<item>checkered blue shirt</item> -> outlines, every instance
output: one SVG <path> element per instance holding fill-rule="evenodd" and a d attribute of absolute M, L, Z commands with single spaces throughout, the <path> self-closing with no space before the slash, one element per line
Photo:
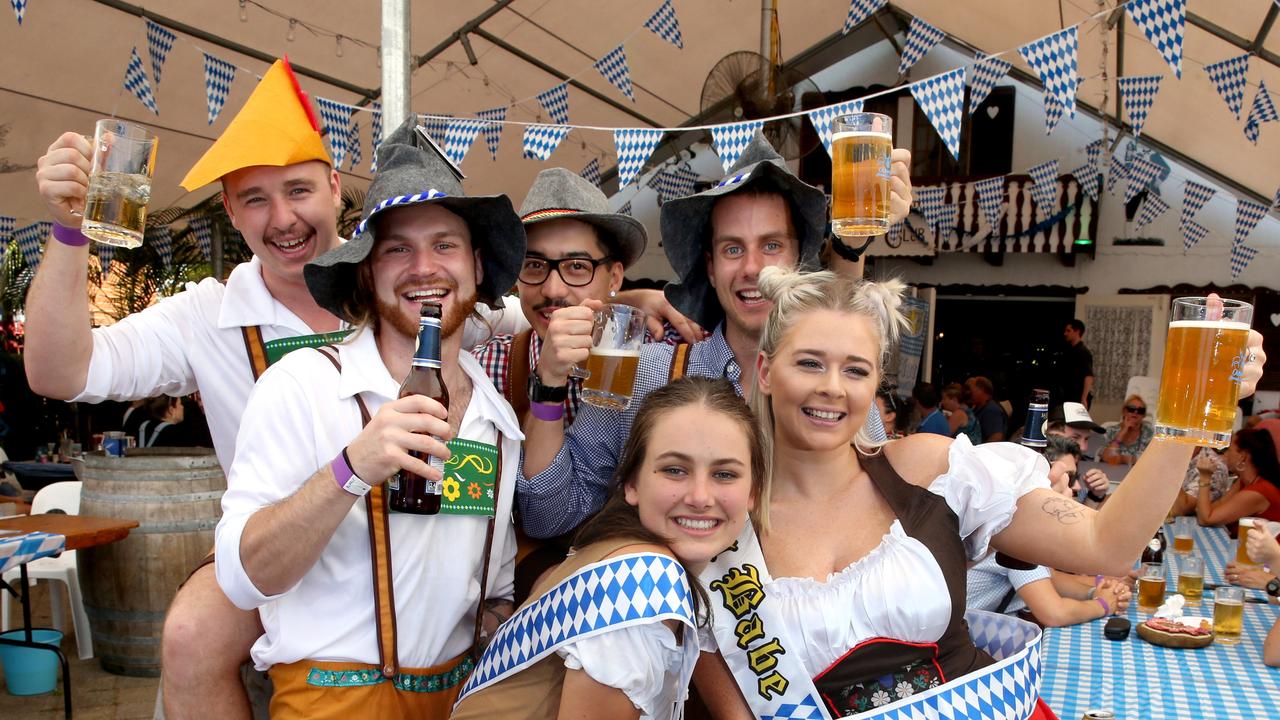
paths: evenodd
<path fill-rule="evenodd" d="M 996 612 L 1001 602 L 1011 589 L 1016 591 L 1033 582 L 1051 578 L 1051 571 L 1042 565 L 1026 570 L 1015 570 L 1000 565 L 996 560 L 996 554 L 992 552 L 967 571 L 967 609 Z M 1004 612 L 1012 615 L 1027 607 L 1020 596 L 1015 595 Z"/>
<path fill-rule="evenodd" d="M 668 383 L 675 347 L 667 344 L 647 344 L 642 348 L 631 403 L 625 411 L 612 411 L 584 403 L 573 426 L 566 431 L 564 442 L 550 467 L 531 478 L 523 473 L 523 458 L 518 476 L 517 499 L 525 533 L 534 538 L 556 537 L 572 530 L 602 507 L 609 493 L 613 477 L 639 406 L 647 394 Z M 722 323 L 710 337 L 691 346 L 686 375 L 728 379 L 742 396 L 741 370 L 725 338 Z M 883 426 L 873 404 L 867 424 L 874 439 L 884 440 Z"/>

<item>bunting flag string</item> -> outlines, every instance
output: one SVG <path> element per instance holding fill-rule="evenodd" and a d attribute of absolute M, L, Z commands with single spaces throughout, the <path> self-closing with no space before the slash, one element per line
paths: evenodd
<path fill-rule="evenodd" d="M 567 86 L 567 82 L 556 85 L 537 95 L 537 100 L 541 106 L 549 115 L 554 122 L 559 125 L 566 125 L 569 121 L 569 114 Z"/>
<path fill-rule="evenodd" d="M 33 274 L 37 270 L 41 260 L 42 241 L 52 232 L 52 223 L 46 222 L 35 222 L 13 232 L 12 237 L 17 243 L 23 257 Z"/>
<path fill-rule="evenodd" d="M 1186 0 L 1130 0 L 1125 5 L 1128 15 L 1160 53 L 1180 80 L 1182 72 L 1182 56 L 1186 10 Z"/>
<path fill-rule="evenodd" d="M 482 120 L 467 119 L 449 121 L 445 134 L 443 149 L 446 155 L 454 165 L 460 166 L 478 134 L 488 123 Z"/>
<path fill-rule="evenodd" d="M 1145 226 L 1153 221 L 1170 208 L 1167 204 L 1159 195 L 1153 193 L 1149 193 L 1144 202 L 1136 222 L 1135 228 L 1135 232 L 1141 232 Z"/>
<path fill-rule="evenodd" d="M 171 229 L 167 226 L 159 225 L 146 228 L 146 243 L 153 248 L 159 256 L 163 264 L 167 268 L 171 266 L 173 253 Z"/>
<path fill-rule="evenodd" d="M 449 124 L 453 117 L 451 114 L 434 114 L 426 116 L 422 119 L 423 128 L 431 138 L 437 145 L 443 148 Z"/>
<path fill-rule="evenodd" d="M 898 75 L 903 75 L 930 50 L 943 39 L 945 33 L 917 16 L 912 18 L 903 51 L 898 68 Z"/>
<path fill-rule="evenodd" d="M 595 62 L 593 66 L 604 78 L 617 88 L 629 99 L 633 102 L 635 101 L 624 45 L 620 44 L 612 51 Z"/>
<path fill-rule="evenodd" d="M 936 232 L 943 222 L 943 216 L 946 210 L 944 203 L 946 189 L 943 185 L 915 188 L 913 194 L 920 213 L 925 217 L 927 222 Z"/>
<path fill-rule="evenodd" d="M 753 120 L 717 126 L 711 130 L 714 147 L 726 173 L 735 164 L 751 140 L 764 124 L 762 120 Z"/>
<path fill-rule="evenodd" d="M 1258 250 L 1242 243 L 1235 243 L 1231 248 L 1229 260 L 1230 271 L 1232 280 L 1237 279 L 1243 272 L 1258 253 Z"/>
<path fill-rule="evenodd" d="M 1180 215 L 1180 225 L 1186 225 L 1191 222 L 1203 207 L 1215 194 L 1216 190 L 1211 187 L 1187 179 L 1184 186 L 1184 194 L 1183 203 Z"/>
<path fill-rule="evenodd" d="M 152 89 L 135 46 L 131 49 L 131 56 L 126 68 L 123 87 L 140 100 L 154 114 L 158 116 L 158 109 Z"/>
<path fill-rule="evenodd" d="M 522 138 L 523 153 L 524 157 L 546 161 L 554 151 L 571 128 L 563 125 L 540 125 L 534 124 L 526 127 Z"/>
<path fill-rule="evenodd" d="M 177 38 L 176 34 L 147 18 L 146 23 L 146 34 L 148 42 L 148 49 L 152 70 L 152 80 L 157 91 L 160 83 L 162 67 Z"/>
<path fill-rule="evenodd" d="M 585 166 L 579 174 L 598 188 L 601 183 L 601 173 L 600 162 L 598 158 L 592 158 L 589 163 Z"/>
<path fill-rule="evenodd" d="M 23 21 L 27 4 L 27 0 L 11 0 L 11 4 L 14 10 L 18 24 L 21 25 Z"/>
<path fill-rule="evenodd" d="M 1280 114 L 1277 114 L 1277 109 L 1270 95 L 1265 86 L 1265 81 L 1259 81 L 1259 88 L 1257 92 L 1244 128 L 1245 137 L 1256 145 L 1259 139 L 1261 123 L 1280 120 Z"/>
<path fill-rule="evenodd" d="M 1217 91 L 1226 103 L 1238 121 L 1241 117 L 1245 86 L 1247 81 L 1250 53 L 1245 54 L 1219 62 L 1205 65 L 1204 69 L 1213 83 Z"/>
<path fill-rule="evenodd" d="M 208 124 L 212 125 L 216 120 L 225 104 L 235 73 L 236 66 L 207 53 L 203 53 L 204 62 L 205 87 L 208 112 Z"/>
<path fill-rule="evenodd" d="M 1237 205 L 1233 245 L 1242 245 L 1268 210 L 1267 206 L 1244 198 L 1238 198 Z"/>
<path fill-rule="evenodd" d="M 853 113 L 862 112 L 864 103 L 860 100 L 852 100 L 817 109 L 806 113 L 809 119 L 827 151 L 830 157 L 832 151 L 832 125 L 836 117 Z"/>
<path fill-rule="evenodd" d="M 116 250 L 115 246 L 105 243 L 95 243 L 100 270 L 99 277 L 99 286 L 103 283 L 110 272 L 110 264 L 114 256 Z"/>
<path fill-rule="evenodd" d="M 377 150 L 380 146 L 382 142 L 383 131 L 381 106 L 380 101 L 374 101 L 372 105 L 371 138 L 371 157 L 370 172 L 376 172 L 377 168 Z"/>
<path fill-rule="evenodd" d="M 1086 162 L 1086 164 L 1075 169 L 1071 174 L 1079 183 L 1083 191 L 1094 201 L 1098 200 L 1100 190 L 1101 174 L 1096 166 L 1091 163 Z"/>
<path fill-rule="evenodd" d="M 658 192 L 660 206 L 670 200 L 677 199 L 692 194 L 698 176 L 687 165 L 682 164 L 655 174 L 647 184 Z"/>
<path fill-rule="evenodd" d="M 1133 128 L 1135 137 L 1140 136 L 1149 112 L 1154 102 L 1154 99 L 1160 88 L 1162 76 L 1158 75 L 1121 77 L 1117 81 L 1121 97 L 1129 123 Z"/>
<path fill-rule="evenodd" d="M 974 187 L 977 193 L 977 203 L 985 218 L 989 228 L 995 230 L 1004 212 L 1005 183 L 1007 178 L 1003 175 L 1002 175 L 975 182 Z"/>
<path fill-rule="evenodd" d="M 1120 180 L 1126 180 L 1129 174 L 1128 170 L 1119 157 L 1113 155 L 1110 160 L 1110 165 L 1105 185 L 1107 192 L 1114 196 L 1118 184 Z"/>
<path fill-rule="evenodd" d="M 359 127 L 359 123 L 355 122 L 354 118 L 348 129 L 348 149 L 349 153 L 348 168 L 353 173 L 362 160 L 362 145 L 360 141 Z"/>
<path fill-rule="evenodd" d="M 328 137 L 333 161 L 335 167 L 341 167 L 346 155 L 348 138 L 349 126 L 351 122 L 351 109 L 347 105 L 317 96 L 315 98 L 321 117 L 324 130 Z"/>
<path fill-rule="evenodd" d="M 1051 133 L 1064 114 L 1074 118 L 1076 93 L 1079 80 L 1077 72 L 1078 38 L 1077 26 L 1073 26 L 1022 46 L 1019 52 L 1040 78 L 1045 88 L 1046 112 L 1046 134 Z"/>
<path fill-rule="evenodd" d="M 1028 172 L 1032 179 L 1031 195 L 1036 204 L 1038 217 L 1043 220 L 1053 215 L 1057 204 L 1059 159 L 1052 159 L 1032 167 Z"/>
<path fill-rule="evenodd" d="M 1102 174 L 1105 170 L 1102 159 L 1105 143 L 1103 139 L 1099 138 L 1089 143 L 1085 149 L 1088 166 L 1094 169 L 1097 173 Z"/>
<path fill-rule="evenodd" d="M 1161 166 L 1141 157 L 1135 157 L 1128 167 L 1128 182 L 1125 195 L 1125 203 L 1129 202 L 1141 192 L 1148 190 L 1157 177 L 1163 170 Z"/>
<path fill-rule="evenodd" d="M 970 93 L 969 106 L 969 114 L 973 115 L 977 109 L 985 100 L 998 81 L 1005 76 L 1013 64 L 997 56 L 991 56 L 977 62 L 971 69 L 969 76 Z"/>
<path fill-rule="evenodd" d="M 614 139 L 618 165 L 619 188 L 624 187 L 632 182 L 651 155 L 655 146 L 662 136 L 663 131 L 640 128 L 620 129 L 614 131 Z"/>
<path fill-rule="evenodd" d="M 488 121 L 482 129 L 486 144 L 493 161 L 496 161 L 499 146 L 502 127 L 501 123 L 506 119 L 507 107 L 497 107 L 477 113 L 478 118 Z"/>
<path fill-rule="evenodd" d="M 1184 253 L 1189 252 L 1194 246 L 1208 236 L 1208 229 L 1194 221 L 1187 221 L 1180 224 L 1180 230 L 1182 234 L 1184 242 Z"/>
<path fill-rule="evenodd" d="M 644 27 L 679 49 L 683 49 L 683 41 L 677 16 L 670 0 L 666 0 L 644 24 Z"/>
<path fill-rule="evenodd" d="M 211 253 L 212 247 L 212 221 L 209 217 L 203 216 L 197 216 L 190 219 L 189 226 L 196 238 L 199 247 L 207 260 L 211 261 L 212 257 Z"/>
<path fill-rule="evenodd" d="M 619 208 L 618 213 L 630 216 L 632 213 L 631 201 L 628 201 Z"/>
<path fill-rule="evenodd" d="M 901 245 L 903 241 L 905 228 L 904 221 L 899 221 L 890 226 L 886 235 L 886 244 L 890 247 L 897 247 Z"/>
<path fill-rule="evenodd" d="M 964 101 L 964 75 L 965 71 L 962 67 L 943 74 L 912 83 L 910 90 L 917 103 L 943 140 L 952 156 L 958 160 Z"/>
<path fill-rule="evenodd" d="M 16 225 L 16 218 L 11 216 L 0 215 L 0 260 L 3 260 L 3 251 L 11 240 L 14 229 Z"/>
<path fill-rule="evenodd" d="M 841 34 L 846 35 L 854 28 L 886 5 L 888 0 L 851 0 L 850 5 Z"/>

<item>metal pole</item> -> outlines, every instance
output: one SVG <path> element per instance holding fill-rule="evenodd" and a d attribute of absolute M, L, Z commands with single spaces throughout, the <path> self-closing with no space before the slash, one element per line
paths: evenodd
<path fill-rule="evenodd" d="M 762 0 L 760 47 L 760 65 L 759 69 L 760 91 L 763 96 L 770 91 L 771 80 L 772 34 L 771 29 L 774 0 Z"/>
<path fill-rule="evenodd" d="M 410 32 L 410 0 L 382 0 L 382 44 L 381 48 L 382 72 L 382 86 L 383 140 L 410 114 L 410 92 L 411 82 L 409 66 Z"/>

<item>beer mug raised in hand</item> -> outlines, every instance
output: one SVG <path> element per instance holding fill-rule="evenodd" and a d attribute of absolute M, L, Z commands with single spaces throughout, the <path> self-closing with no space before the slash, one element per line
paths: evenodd
<path fill-rule="evenodd" d="M 1173 300 L 1154 429 L 1156 437 L 1166 437 L 1189 443 L 1222 448 L 1229 445 L 1244 367 L 1247 362 L 1247 343 L 1253 307 L 1247 303 L 1223 299 L 1220 310 L 1206 298 L 1188 297 Z"/>
<path fill-rule="evenodd" d="M 593 343 L 585 369 L 574 368 L 571 375 L 584 379 L 582 397 L 584 402 L 608 409 L 625 410 L 630 403 L 646 328 L 646 316 L 642 311 L 626 305 L 606 305 L 594 314 Z"/>
<path fill-rule="evenodd" d="M 83 214 L 82 233 L 98 242 L 128 248 L 141 246 L 145 227 L 146 207 L 150 199 L 152 177 L 158 140 L 155 135 L 141 125 L 114 119 L 102 119 L 97 122 L 94 140 L 94 155 Z"/>
<path fill-rule="evenodd" d="M 832 127 L 832 232 L 839 237 L 858 237 L 884 234 L 888 231 L 890 219 L 889 205 L 892 143 L 892 119 L 878 113 L 856 113 L 835 118 Z"/>

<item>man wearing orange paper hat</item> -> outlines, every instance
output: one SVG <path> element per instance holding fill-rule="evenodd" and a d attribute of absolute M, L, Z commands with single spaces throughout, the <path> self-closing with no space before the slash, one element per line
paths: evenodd
<path fill-rule="evenodd" d="M 73 401 L 129 400 L 162 394 L 183 395 L 200 390 L 219 460 L 225 471 L 234 457 L 237 430 L 254 381 L 269 364 L 294 348 L 328 343 L 346 334 L 346 325 L 314 301 L 303 279 L 303 266 L 341 243 L 335 226 L 341 190 L 308 98 L 301 91 L 286 60 L 274 62 L 236 117 L 181 182 L 189 192 L 220 180 L 224 207 L 255 256 L 232 271 L 225 284 L 211 277 L 109 327 L 90 330 L 84 305 L 67 300 L 86 297 L 88 242 L 79 230 L 92 154 L 90 143 L 78 133 L 64 133 L 39 161 L 38 188 L 56 225 L 27 300 L 27 371 L 32 389 L 46 396 Z M 217 587 L 211 563 L 193 572 L 170 607 L 163 634 L 163 692 L 168 720 L 190 717 L 249 718 L 251 710 L 240 680 L 240 666 L 261 629 L 257 614 L 236 609 Z"/>

